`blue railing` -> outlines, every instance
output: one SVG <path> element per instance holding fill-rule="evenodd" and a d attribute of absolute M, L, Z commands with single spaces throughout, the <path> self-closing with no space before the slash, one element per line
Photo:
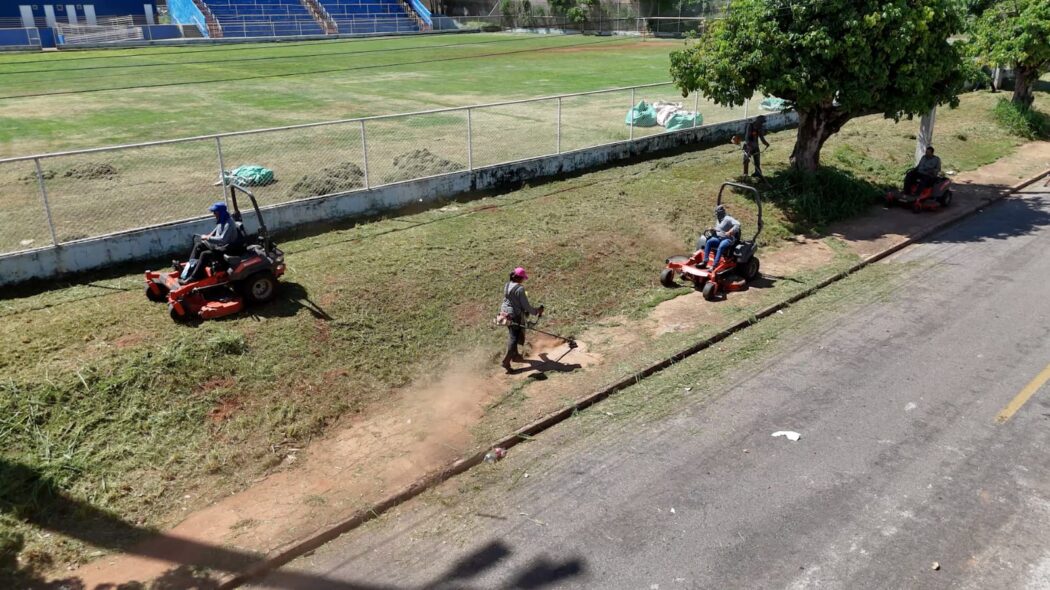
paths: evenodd
<path fill-rule="evenodd" d="M 167 4 L 170 17 L 177 23 L 182 24 L 189 24 L 196 25 L 203 36 L 208 37 L 210 36 L 204 15 L 192 0 L 168 0 Z"/>
<path fill-rule="evenodd" d="M 418 0 L 408 0 L 409 3 L 422 20 L 429 26 L 433 25 L 431 12 Z"/>

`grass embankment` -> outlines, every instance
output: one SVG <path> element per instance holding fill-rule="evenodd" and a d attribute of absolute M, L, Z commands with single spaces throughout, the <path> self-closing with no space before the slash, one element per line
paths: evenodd
<path fill-rule="evenodd" d="M 27 575 L 53 564 L 85 559 L 95 547 L 118 548 L 136 539 L 126 526 L 165 526 L 176 520 L 183 509 L 207 503 L 277 467 L 288 447 L 299 447 L 346 415 L 368 412 L 398 388 L 439 369 L 454 356 L 484 348 L 496 359 L 503 335 L 489 326 L 507 270 L 520 263 L 532 271 L 532 297 L 547 302 L 552 330 L 572 332 L 615 315 L 637 315 L 674 293 L 656 286 L 656 274 L 665 255 L 689 249 L 699 229 L 709 225 L 717 183 L 740 172 L 740 152 L 727 146 L 614 169 L 416 214 L 284 241 L 289 267 L 282 299 L 249 315 L 190 328 L 173 325 L 164 310 L 145 301 L 138 275 L 96 281 L 0 301 L 0 434 L 3 451 L 0 478 L 0 565 Z M 826 162 L 873 183 L 898 182 L 914 151 L 914 125 L 868 118 L 850 123 L 826 148 Z M 937 148 L 948 169 L 965 170 L 996 159 L 1020 143 L 992 123 L 993 96 L 967 95 L 960 110 L 939 113 Z M 773 248 L 784 238 L 821 224 L 773 202 L 766 209 L 764 242 Z M 784 163 L 794 134 L 774 134 L 766 165 L 772 172 Z M 748 227 L 754 227 L 754 205 L 734 195 L 729 205 Z"/>

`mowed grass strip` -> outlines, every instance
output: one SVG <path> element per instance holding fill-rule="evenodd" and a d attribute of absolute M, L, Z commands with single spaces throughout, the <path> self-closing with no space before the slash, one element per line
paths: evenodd
<path fill-rule="evenodd" d="M 0 157 L 328 120 L 481 103 L 667 81 L 667 55 L 682 42 L 573 36 L 470 34 L 292 44 L 274 44 L 72 52 L 46 56 L 2 55 L 0 64 Z M 24 96 L 87 91 L 76 95 Z M 148 87 L 177 82 L 177 86 Z M 256 76 L 278 76 L 252 80 Z"/>
<path fill-rule="evenodd" d="M 165 526 L 178 517 L 182 508 L 209 502 L 277 467 L 283 455 L 274 449 L 303 445 L 349 415 L 368 413 L 416 378 L 439 371 L 456 356 L 483 350 L 497 359 L 503 334 L 490 328 L 507 270 L 519 264 L 531 269 L 530 296 L 548 305 L 550 330 L 574 333 L 609 317 L 637 315 L 669 295 L 655 281 L 665 256 L 690 250 L 699 229 L 709 225 L 717 184 L 739 173 L 740 151 L 726 146 L 612 169 L 403 217 L 377 221 L 282 242 L 290 266 L 279 301 L 247 314 L 190 328 L 172 324 L 164 308 L 145 301 L 137 274 L 0 300 L 0 431 L 5 469 L 34 472 L 68 496 L 142 526 Z M 55 510 L 32 491 L 41 481 L 3 477 L 8 504 L 0 517 L 0 532 L 8 555 L 22 554 L 21 569 L 82 560 L 92 549 L 84 543 L 28 525 L 25 518 L 77 520 L 85 515 Z M 898 182 L 913 154 L 915 125 L 870 117 L 852 122 L 827 146 L 827 161 L 858 177 L 858 185 Z M 937 148 L 947 168 L 965 170 L 1004 155 L 1020 142 L 990 123 L 995 95 L 970 94 L 958 110 L 939 113 Z M 812 224 L 774 203 L 767 203 L 763 241 L 770 247 Z M 767 167 L 783 167 L 794 133 L 774 134 Z M 751 231 L 755 221 L 754 204 L 734 195 L 729 206 Z M 105 525 L 85 519 L 83 530 Z"/>

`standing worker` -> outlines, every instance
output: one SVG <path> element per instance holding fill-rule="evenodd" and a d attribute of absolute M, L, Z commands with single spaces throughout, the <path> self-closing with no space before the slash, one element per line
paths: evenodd
<path fill-rule="evenodd" d="M 743 160 L 743 175 L 747 177 L 749 168 L 749 163 L 753 158 L 755 170 L 752 177 L 763 178 L 761 169 L 759 144 L 760 140 L 768 149 L 769 144 L 765 137 L 766 135 L 765 123 L 766 119 L 764 115 L 760 115 L 752 121 L 748 123 L 745 129 L 745 135 L 742 148 L 744 153 Z"/>
<path fill-rule="evenodd" d="M 544 309 L 542 305 L 535 308 L 530 304 L 523 283 L 528 277 L 524 268 L 518 267 L 510 273 L 509 278 L 503 289 L 503 300 L 497 322 L 508 327 L 507 351 L 500 365 L 508 372 L 512 371 L 511 362 L 525 362 L 524 358 L 518 350 L 518 345 L 525 346 L 525 325 L 529 315 L 542 316 Z"/>

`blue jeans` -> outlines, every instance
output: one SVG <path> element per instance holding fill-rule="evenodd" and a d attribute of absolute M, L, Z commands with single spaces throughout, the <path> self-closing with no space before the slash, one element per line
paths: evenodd
<path fill-rule="evenodd" d="M 719 264 L 720 260 L 727 249 L 731 248 L 735 241 L 733 238 L 726 238 L 712 237 L 707 240 L 704 246 L 704 261 L 707 261 L 711 249 L 717 247 L 715 258 L 711 266 L 712 269 Z"/>

